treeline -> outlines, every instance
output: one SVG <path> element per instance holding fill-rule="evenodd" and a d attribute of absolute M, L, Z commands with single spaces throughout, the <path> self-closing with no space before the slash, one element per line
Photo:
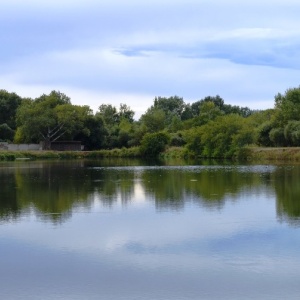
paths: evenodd
<path fill-rule="evenodd" d="M 183 147 L 187 153 L 198 156 L 211 157 L 232 157 L 246 145 L 273 146 L 300 146 L 300 88 L 289 88 L 284 94 L 276 94 L 274 108 L 265 110 L 251 110 L 247 107 L 242 107 L 226 104 L 220 96 L 209 96 L 190 104 L 184 102 L 183 98 L 177 96 L 167 97 L 156 97 L 151 105 L 139 120 L 134 120 L 134 111 L 127 105 L 121 103 L 119 107 L 108 104 L 101 104 L 95 114 L 89 106 L 72 105 L 70 97 L 60 92 L 54 91 L 47 95 L 44 94 L 34 99 L 21 97 L 14 93 L 10 93 L 4 90 L 0 90 L 0 141 L 5 141 L 17 143 L 36 143 L 43 141 L 46 149 L 50 149 L 51 142 L 58 140 L 80 140 L 87 150 L 139 147 L 142 154 L 149 156 L 153 156 L 164 150 L 166 146 L 176 146 Z"/>

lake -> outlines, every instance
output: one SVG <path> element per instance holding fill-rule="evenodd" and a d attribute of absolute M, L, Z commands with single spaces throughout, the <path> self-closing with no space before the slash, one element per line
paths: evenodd
<path fill-rule="evenodd" d="M 96 161 L 25 161 L 0 164 L 0 297 L 5 300 L 64 299 L 147 300 L 242 299 L 300 299 L 300 166 L 280 164 L 241 164 L 229 162 L 201 162 L 184 165 L 180 163 L 152 163 L 133 160 L 100 160 Z"/>

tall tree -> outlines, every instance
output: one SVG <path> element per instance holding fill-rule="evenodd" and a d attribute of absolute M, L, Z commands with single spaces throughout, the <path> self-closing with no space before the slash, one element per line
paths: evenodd
<path fill-rule="evenodd" d="M 275 116 L 275 120 L 278 125 L 282 126 L 286 125 L 289 121 L 296 120 L 300 120 L 300 87 L 296 87 L 298 88 L 291 88 L 286 90 L 285 94 L 278 93 L 275 97 L 275 109 L 276 111 Z"/>
<path fill-rule="evenodd" d="M 13 141 L 14 136 L 15 132 L 15 131 L 10 128 L 6 123 L 2 123 L 4 124 L 0 124 L 0 141 L 4 141 L 5 142 L 10 141 L 8 142 Z"/>
<path fill-rule="evenodd" d="M 124 104 L 121 103 L 119 109 L 119 113 L 118 111 L 120 121 L 120 123 L 122 119 L 125 119 L 132 123 L 134 120 L 133 118 L 135 113 L 134 112 L 128 105 Z"/>
<path fill-rule="evenodd" d="M 16 128 L 16 124 L 15 120 L 16 116 L 16 112 L 18 107 L 21 103 L 22 99 L 21 97 L 14 93 L 10 93 L 5 90 L 0 90 L 0 124 L 7 124 L 7 126 L 11 128 L 9 129 L 15 130 Z"/>
<path fill-rule="evenodd" d="M 185 107 L 185 102 L 184 104 L 183 98 L 180 97 L 175 95 L 176 96 L 166 97 L 156 97 L 154 100 L 154 108 L 163 110 L 166 115 L 167 116 L 171 114 L 172 115 L 178 115 L 181 119 L 181 116 L 183 112 Z"/>
<path fill-rule="evenodd" d="M 70 139 L 72 139 L 75 134 L 82 130 L 88 130 L 84 126 L 84 121 L 86 117 L 92 113 L 91 109 L 87 106 L 76 106 L 71 104 L 69 98 L 61 93 L 53 91 L 48 96 L 44 95 L 34 100 L 28 99 L 23 101 L 17 111 L 17 117 L 18 131 L 16 135 L 16 142 L 36 142 L 43 141 L 45 149 L 49 149 L 51 145 L 51 142 L 55 141 L 63 137 Z"/>
<path fill-rule="evenodd" d="M 85 151 L 86 150 L 97 150 L 105 147 L 105 143 L 108 133 L 105 127 L 104 122 L 101 116 L 99 115 L 88 115 L 88 116 L 84 121 L 84 126 L 85 130 L 79 132 L 74 138 L 76 140 L 80 140 L 84 146 Z"/>
<path fill-rule="evenodd" d="M 145 127 L 147 132 L 151 132 L 152 133 L 157 132 L 163 130 L 165 126 L 166 116 L 165 112 L 161 109 L 156 108 L 152 106 L 146 112 L 146 113 L 141 116 L 141 122 Z"/>
<path fill-rule="evenodd" d="M 106 125 L 110 127 L 114 125 L 119 122 L 119 115 L 116 107 L 111 105 L 112 104 L 101 104 L 99 107 L 99 112 L 98 110 L 97 114 L 102 117 Z"/>
<path fill-rule="evenodd" d="M 99 110 L 96 115 L 104 120 L 105 129 L 107 133 L 105 137 L 104 147 L 111 149 L 111 148 L 122 147 L 126 147 L 130 145 L 128 143 L 131 138 L 131 128 L 134 121 L 133 116 L 134 116 L 134 112 L 128 105 L 120 103 L 119 111 L 115 106 L 113 106 L 110 104 L 104 104 L 100 105 Z"/>
<path fill-rule="evenodd" d="M 204 98 L 200 100 L 193 103 L 192 103 L 191 107 L 192 113 L 194 117 L 198 116 L 200 114 L 201 106 L 207 102 L 213 103 L 215 107 L 220 108 L 218 109 L 223 110 L 224 106 L 224 100 L 218 95 L 214 96 L 207 96 Z M 205 108 L 205 105 L 204 106 Z"/>

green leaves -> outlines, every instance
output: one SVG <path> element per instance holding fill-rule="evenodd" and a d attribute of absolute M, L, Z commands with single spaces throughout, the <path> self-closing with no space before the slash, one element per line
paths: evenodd
<path fill-rule="evenodd" d="M 18 95 L 14 93 L 10 93 L 4 90 L 0 90 L 0 124 L 4 124 L 5 123 L 12 129 L 16 129 L 16 124 L 15 119 L 16 115 L 16 111 L 22 100 Z"/>
<path fill-rule="evenodd" d="M 14 130 L 13 130 L 5 123 L 0 125 L 0 141 L 12 141 L 14 137 Z"/>
<path fill-rule="evenodd" d="M 259 145 L 266 146 L 299 146 L 300 144 L 300 87 L 296 88 L 291 88 L 286 90 L 285 94 L 278 93 L 275 97 L 275 108 L 269 120 L 261 124 L 258 129 L 258 137 L 257 141 Z"/>
<path fill-rule="evenodd" d="M 19 127 L 17 132 L 16 139 L 19 142 L 38 142 L 42 139 L 48 146 L 51 142 L 63 137 L 72 140 L 75 134 L 84 129 L 84 121 L 92 112 L 88 106 L 77 106 L 70 104 L 69 98 L 62 93 L 53 91 L 48 96 L 44 95 L 34 100 L 28 99 L 21 104 L 17 112 L 17 123 Z"/>
<path fill-rule="evenodd" d="M 221 158 L 228 157 L 233 157 L 236 153 L 237 150 L 249 144 L 253 143 L 254 137 L 253 131 L 249 125 L 248 120 L 238 115 L 232 114 L 230 115 L 220 116 L 195 130 L 189 130 L 190 137 L 187 137 L 188 143 L 187 148 L 197 156 Z"/>
<path fill-rule="evenodd" d="M 291 88 L 287 90 L 286 91 L 284 95 L 280 94 L 280 93 L 275 96 L 275 108 L 276 108 L 278 112 L 276 116 L 276 121 L 281 125 L 286 125 L 288 121 L 293 120 L 300 120 L 300 87 L 296 88 Z"/>
<path fill-rule="evenodd" d="M 144 136 L 141 142 L 141 153 L 146 157 L 155 157 L 165 150 L 166 145 L 168 144 L 170 138 L 168 134 L 164 132 L 159 132 L 157 133 L 149 133 Z"/>
<path fill-rule="evenodd" d="M 160 131 L 164 129 L 165 125 L 166 116 L 164 111 L 162 109 L 156 108 L 151 108 L 147 110 L 147 111 L 141 118 L 141 122 L 146 126 L 147 130 L 147 131 L 152 133 Z"/>

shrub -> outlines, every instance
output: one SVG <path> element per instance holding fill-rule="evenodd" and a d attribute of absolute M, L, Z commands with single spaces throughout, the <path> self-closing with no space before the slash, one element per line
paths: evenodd
<path fill-rule="evenodd" d="M 4 141 L 12 141 L 14 137 L 14 130 L 13 130 L 5 123 L 0 125 L 0 142 L 1 140 Z"/>
<path fill-rule="evenodd" d="M 284 146 L 286 145 L 286 141 L 284 133 L 284 129 L 282 128 L 273 128 L 269 133 L 269 137 L 272 142 L 275 146 Z"/>
<path fill-rule="evenodd" d="M 171 135 L 170 142 L 170 146 L 176 146 L 178 147 L 183 146 L 187 143 L 186 142 L 183 138 L 181 133 L 174 133 L 172 134 Z"/>
<path fill-rule="evenodd" d="M 261 146 L 273 146 L 273 144 L 271 140 L 269 135 L 271 130 L 273 129 L 273 125 L 272 122 L 268 121 L 267 121 L 258 127 L 257 132 L 257 144 Z"/>
<path fill-rule="evenodd" d="M 300 144 L 300 121 L 289 121 L 287 125 L 285 126 L 284 130 L 284 134 L 285 138 L 290 146 L 299 146 Z"/>
<path fill-rule="evenodd" d="M 7 152 L 4 152 L 0 153 L 0 161 L 13 161 L 17 158 L 16 157 L 13 153 Z"/>
<path fill-rule="evenodd" d="M 169 136 L 167 133 L 163 132 L 160 132 L 156 133 L 149 133 L 144 136 L 141 142 L 141 146 L 140 148 L 141 152 L 144 156 L 153 157 L 157 156 L 162 152 L 164 151 L 169 141 Z"/>
<path fill-rule="evenodd" d="M 205 157 L 224 158 L 229 158 L 235 156 L 238 150 L 249 144 L 253 143 L 253 130 L 246 119 L 238 115 L 232 114 L 218 117 L 214 120 L 192 131 L 186 132 L 187 148 L 190 152 L 197 156 Z"/>

